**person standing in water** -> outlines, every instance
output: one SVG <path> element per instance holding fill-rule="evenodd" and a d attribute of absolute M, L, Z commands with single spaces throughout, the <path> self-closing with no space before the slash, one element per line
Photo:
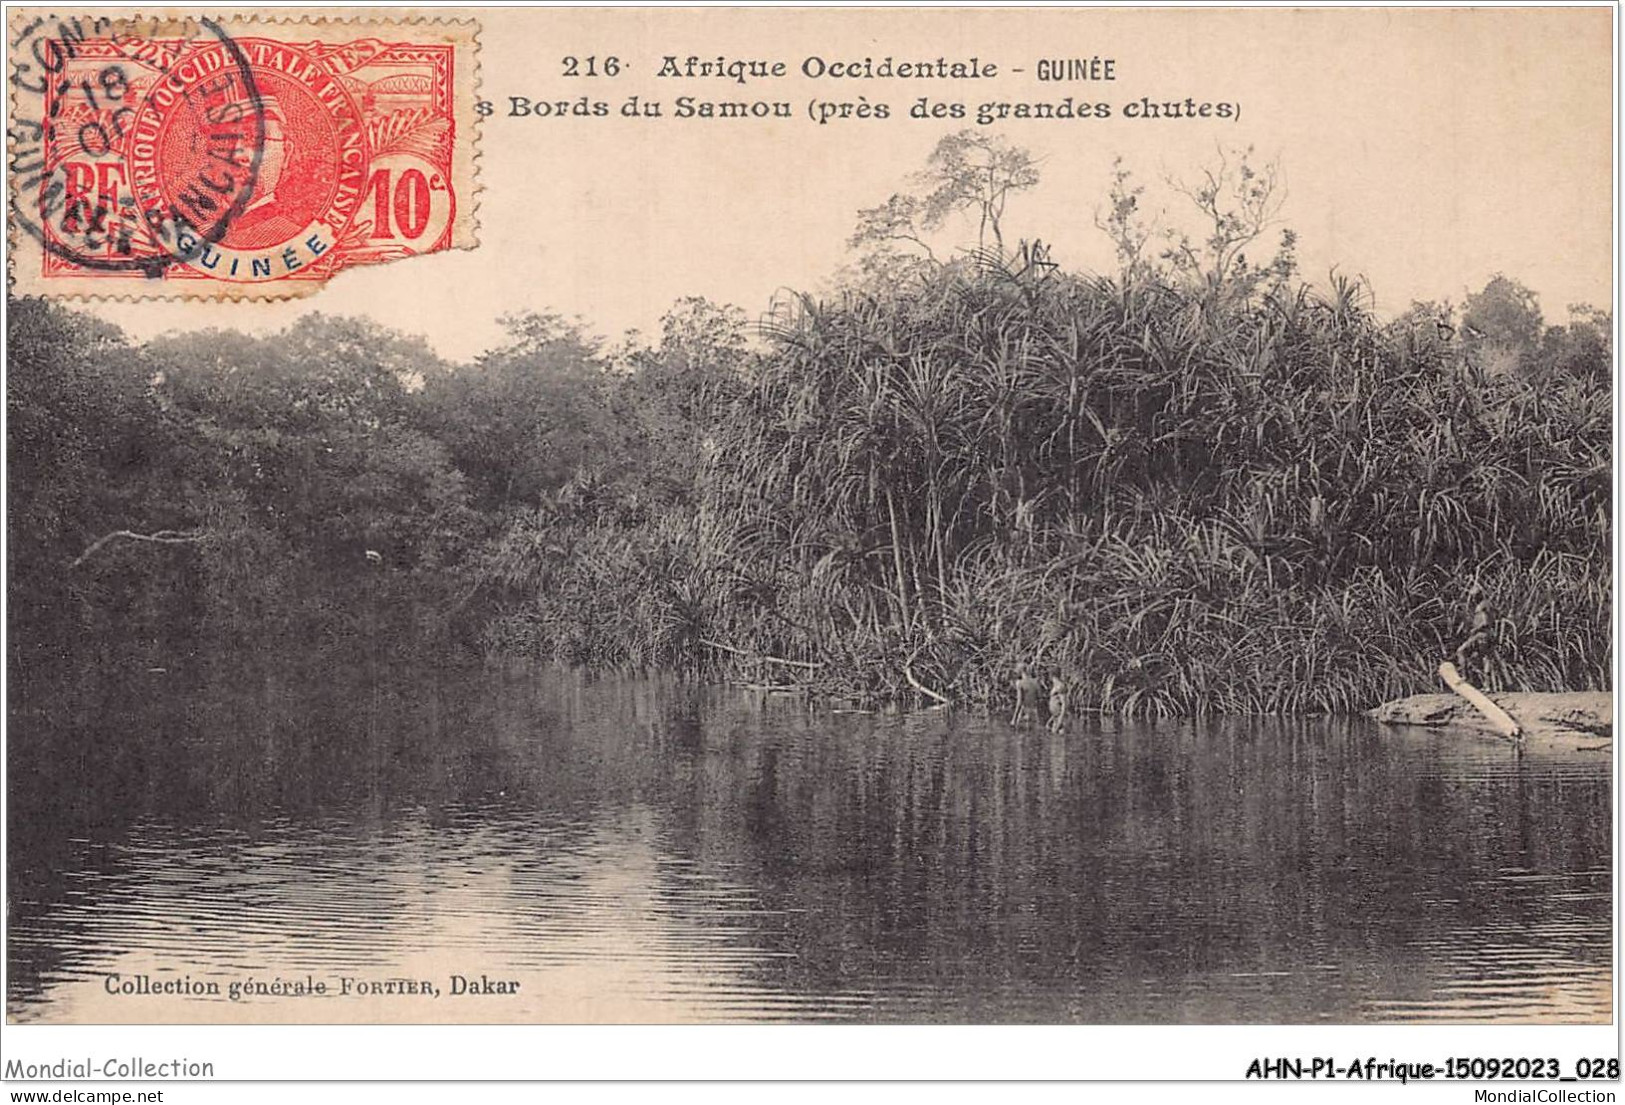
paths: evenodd
<path fill-rule="evenodd" d="M 1481 671 L 1494 653 L 1497 641 L 1498 614 L 1476 580 L 1469 589 L 1467 599 L 1470 606 L 1470 617 L 1468 634 L 1455 651 L 1457 668 L 1465 673 L 1470 661 L 1477 662 Z"/>
<path fill-rule="evenodd" d="M 1042 688 L 1038 680 L 1033 674 L 1031 668 L 1024 666 L 1021 670 L 1021 675 L 1013 684 L 1016 702 L 1011 721 L 1013 725 L 1036 720 L 1041 700 Z"/>
<path fill-rule="evenodd" d="M 1053 674 L 1048 700 L 1049 712 L 1048 728 L 1053 732 L 1059 732 L 1065 727 L 1068 711 L 1068 701 L 1064 677 L 1059 674 Z"/>

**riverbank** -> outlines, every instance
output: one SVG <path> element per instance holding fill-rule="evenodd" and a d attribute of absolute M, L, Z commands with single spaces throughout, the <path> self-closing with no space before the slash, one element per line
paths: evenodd
<path fill-rule="evenodd" d="M 170 667 L 179 642 L 255 650 L 267 642 L 305 642 L 342 664 L 372 659 L 379 642 L 404 640 L 604 670 L 652 670 L 799 690 L 856 707 L 941 705 L 1006 714 L 1024 671 L 1074 716 L 1349 715 L 1437 684 L 1436 667 L 1490 611 L 1495 643 L 1474 674 L 1484 688 L 1598 689 L 1611 684 L 1611 385 L 1605 369 L 1554 354 L 1497 370 L 1431 312 L 1381 319 L 1362 284 L 1299 285 L 1288 270 L 1217 285 L 1129 270 L 1116 280 L 1056 270 L 1011 271 L 996 257 L 929 266 L 911 278 L 787 301 L 752 332 L 742 313 L 693 300 L 670 315 L 659 342 L 613 353 L 551 315 L 511 320 L 512 341 L 469 366 L 441 365 L 416 341 L 348 319 L 251 340 L 223 361 L 212 344 L 174 337 L 135 348 L 95 321 L 40 303 L 13 311 L 12 480 L 11 666 L 48 695 L 56 661 L 65 654 L 142 670 Z M 1591 333 L 1574 323 L 1541 331 L 1550 352 Z"/>
<path fill-rule="evenodd" d="M 1613 734 L 1613 697 L 1611 692 L 1560 692 L 1556 693 L 1500 693 L 1487 696 L 1520 724 L 1527 745 L 1555 750 L 1601 751 L 1611 743 Z M 1491 723 L 1462 697 L 1449 694 L 1420 694 L 1387 702 L 1368 711 L 1369 716 L 1384 724 L 1453 731 L 1500 740 Z"/>

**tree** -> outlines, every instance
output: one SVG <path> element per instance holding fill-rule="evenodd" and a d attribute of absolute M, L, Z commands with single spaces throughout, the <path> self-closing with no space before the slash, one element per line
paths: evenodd
<path fill-rule="evenodd" d="M 371 603 L 387 589 L 399 589 L 402 599 L 390 609 L 408 619 L 419 600 L 433 601 L 443 568 L 458 561 L 473 535 L 463 477 L 453 467 L 446 447 L 428 432 L 417 398 L 423 380 L 445 371 L 426 343 L 366 321 L 315 315 L 269 337 L 213 331 L 162 338 L 146 348 L 154 369 L 152 391 L 166 434 L 172 499 L 202 541 L 189 585 L 199 590 L 208 627 L 244 645 L 292 634 L 354 631 L 360 605 L 377 621 Z"/>
<path fill-rule="evenodd" d="M 662 337 L 658 347 L 634 350 L 626 360 L 630 373 L 616 382 L 616 422 L 627 432 L 620 476 L 629 486 L 649 492 L 662 501 L 691 501 L 708 449 L 715 448 L 717 431 L 730 406 L 743 390 L 751 361 L 744 314 L 739 308 L 718 306 L 699 296 L 681 299 L 662 321 Z"/>
<path fill-rule="evenodd" d="M 419 435 L 412 393 L 424 375 L 436 372 L 437 360 L 422 339 L 410 339 L 367 321 L 314 315 L 269 338 L 216 330 L 165 338 L 150 343 L 148 353 L 159 368 L 153 392 L 161 407 L 187 429 L 187 455 L 177 485 L 191 485 L 206 500 L 215 489 L 230 486 L 242 491 L 257 522 L 304 552 L 326 556 L 348 548 L 358 559 L 369 538 L 366 500 L 373 463 Z"/>
<path fill-rule="evenodd" d="M 143 376 L 145 362 L 116 327 L 38 298 L 8 300 L 7 449 L 9 468 L 8 531 L 12 568 L 58 570 L 88 543 L 87 528 L 98 514 L 118 514 L 108 474 L 139 456 L 136 428 L 150 413 Z"/>
<path fill-rule="evenodd" d="M 1165 204 L 1151 213 L 1145 191 L 1119 157 L 1114 163 L 1107 205 L 1095 215 L 1095 224 L 1111 239 L 1124 281 L 1156 280 L 1192 288 L 1209 297 L 1222 292 L 1231 301 L 1246 302 L 1262 288 L 1280 289 L 1289 285 L 1297 273 L 1296 234 L 1288 228 L 1281 231 L 1273 257 L 1260 265 L 1247 255 L 1277 223 L 1286 197 L 1277 163 L 1257 165 L 1253 148 L 1227 150 L 1220 147 L 1216 161 L 1202 168 L 1193 182 L 1167 177 L 1164 183 L 1183 202 L 1176 211 Z M 1164 245 L 1151 257 L 1151 242 L 1160 237 Z"/>
<path fill-rule="evenodd" d="M 1520 282 L 1496 273 L 1480 292 L 1467 295 L 1462 322 L 1462 339 L 1464 347 L 1478 358 L 1480 366 L 1491 371 L 1523 371 L 1532 366 L 1544 332 L 1544 321 L 1536 294 Z"/>
<path fill-rule="evenodd" d="M 1144 252 L 1154 233 L 1154 226 L 1147 221 L 1142 204 L 1145 187 L 1134 183 L 1131 173 L 1120 156 L 1113 161 L 1113 174 L 1105 212 L 1096 211 L 1095 223 L 1112 241 L 1121 272 L 1127 281 L 1150 275 L 1152 267 Z"/>
<path fill-rule="evenodd" d="M 898 252 L 936 264 L 938 258 L 929 240 L 955 217 L 966 213 L 977 221 L 977 250 L 995 250 L 1001 258 L 1005 249 L 1003 218 L 1011 194 L 1032 188 L 1040 181 L 1037 163 L 1029 152 L 1003 138 L 967 129 L 943 137 L 930 154 L 925 168 L 910 176 L 911 190 L 895 194 L 878 207 L 862 210 L 849 244 L 871 254 L 870 271 L 889 265 L 895 269 Z"/>
<path fill-rule="evenodd" d="M 448 446 L 455 464 L 469 479 L 477 508 L 489 511 L 540 503 L 547 493 L 558 490 L 584 465 L 607 462 L 615 456 L 613 425 L 605 394 L 605 366 L 596 343 L 575 326 L 555 315 L 531 312 L 503 319 L 509 333 L 508 344 L 479 356 L 473 364 L 435 372 L 427 379 L 422 400 L 429 426 Z"/>
<path fill-rule="evenodd" d="M 1543 335 L 1537 359 L 1539 375 L 1570 379 L 1583 379 L 1598 382 L 1609 381 L 1612 371 L 1612 320 L 1610 314 L 1585 304 L 1577 304 L 1570 307 L 1570 320 L 1567 326 L 1551 326 Z"/>
<path fill-rule="evenodd" d="M 1177 273 L 1212 290 L 1229 286 L 1245 297 L 1272 273 L 1284 280 L 1295 266 L 1292 257 L 1296 239 L 1290 230 L 1283 233 L 1277 258 L 1266 266 L 1250 266 L 1245 253 L 1277 220 L 1285 199 L 1277 163 L 1254 166 L 1252 146 L 1240 151 L 1220 149 L 1216 163 L 1203 168 L 1194 183 L 1169 178 L 1169 185 L 1193 205 L 1202 223 L 1201 236 L 1194 239 L 1185 232 L 1170 231 L 1164 257 Z"/>
<path fill-rule="evenodd" d="M 8 583 L 11 658 L 29 670 L 37 658 L 47 681 L 70 656 L 109 647 L 113 630 L 151 630 L 163 616 L 181 613 L 167 598 L 170 568 L 191 550 L 144 542 L 106 557 L 118 571 L 106 589 L 97 589 L 72 565 L 109 532 L 159 533 L 186 521 L 166 474 L 167 437 L 149 391 L 150 362 L 114 326 L 40 299 L 8 299 L 7 337 Z"/>

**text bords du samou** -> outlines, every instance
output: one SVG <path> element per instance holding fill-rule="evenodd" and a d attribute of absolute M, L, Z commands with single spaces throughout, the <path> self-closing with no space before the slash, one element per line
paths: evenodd
<path fill-rule="evenodd" d="M 543 119 L 624 117 L 634 119 L 734 120 L 795 118 L 800 113 L 819 125 L 846 120 L 970 120 L 982 126 L 1005 120 L 1138 119 L 1201 119 L 1240 120 L 1240 103 L 1142 96 L 1119 103 L 1071 96 L 1048 100 L 1001 99 L 978 102 L 918 95 L 904 106 L 861 93 L 842 99 L 809 99 L 802 109 L 791 99 L 726 99 L 685 91 L 668 102 L 639 92 L 617 100 L 590 95 L 512 95 L 478 104 L 481 114 Z M 838 84 L 856 81 L 918 87 L 934 83 L 951 88 L 1007 77 L 1036 79 L 1041 82 L 1113 82 L 1119 78 L 1116 58 L 1096 56 L 1047 58 L 1011 66 L 977 57 L 831 59 L 812 53 L 795 65 L 782 60 L 664 55 L 658 64 L 642 66 L 617 54 L 560 57 L 559 76 L 563 79 L 617 80 L 645 73 L 664 80 L 706 81 L 739 86 L 795 79 Z"/>

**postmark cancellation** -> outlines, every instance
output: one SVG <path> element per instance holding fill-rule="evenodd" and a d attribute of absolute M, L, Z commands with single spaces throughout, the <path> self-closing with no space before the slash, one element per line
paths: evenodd
<path fill-rule="evenodd" d="M 186 299 L 282 298 L 309 294 L 342 269 L 475 245 L 475 112 L 477 25 L 472 21 L 406 14 L 331 18 L 307 15 L 124 14 L 108 8 L 74 12 L 20 9 L 8 21 L 11 275 L 15 294 Z"/>

